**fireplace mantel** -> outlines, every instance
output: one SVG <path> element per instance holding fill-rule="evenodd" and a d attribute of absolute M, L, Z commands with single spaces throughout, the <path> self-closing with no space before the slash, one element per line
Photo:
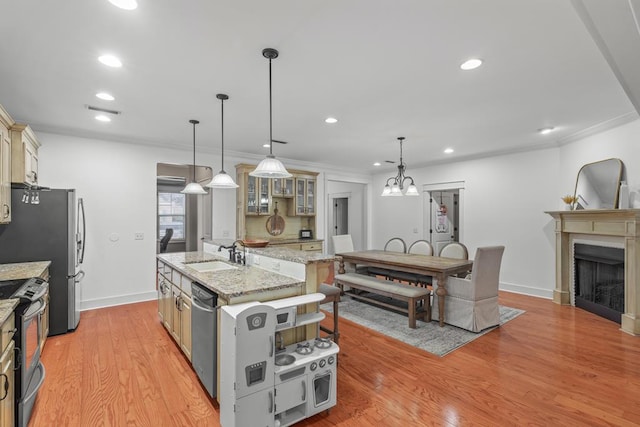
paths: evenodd
<path fill-rule="evenodd" d="M 545 212 L 554 218 L 555 222 L 556 244 L 556 285 L 553 296 L 553 302 L 560 304 L 567 305 L 571 304 L 570 295 L 572 283 L 572 273 L 571 244 L 572 238 L 576 235 L 619 237 L 623 243 L 625 252 L 625 312 L 622 316 L 621 323 L 622 330 L 633 335 L 640 335 L 640 209 L 605 209 L 601 210 L 551 211 Z"/>

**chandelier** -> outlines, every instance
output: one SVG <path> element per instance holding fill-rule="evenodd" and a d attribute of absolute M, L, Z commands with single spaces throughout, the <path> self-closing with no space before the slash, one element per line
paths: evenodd
<path fill-rule="evenodd" d="M 403 162 L 402 153 L 402 144 L 405 137 L 398 137 L 400 144 L 400 164 L 397 166 L 398 172 L 396 176 L 388 178 L 381 196 L 403 196 L 404 184 L 405 180 L 410 180 L 410 184 L 404 192 L 404 195 L 409 196 L 419 196 L 418 190 L 414 183 L 413 177 L 405 176 L 405 172 L 406 166 Z M 393 181 L 391 185 L 389 183 Z"/>

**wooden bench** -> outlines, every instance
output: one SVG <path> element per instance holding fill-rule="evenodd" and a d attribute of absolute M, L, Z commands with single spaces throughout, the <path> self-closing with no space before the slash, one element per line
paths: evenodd
<path fill-rule="evenodd" d="M 337 274 L 334 280 L 336 285 L 343 290 L 343 286 L 348 286 L 351 288 L 357 289 L 403 301 L 408 303 L 407 309 L 383 302 L 377 300 L 360 294 L 349 294 L 351 297 L 387 307 L 396 310 L 402 311 L 408 314 L 410 328 L 416 328 L 416 317 L 426 321 L 431 321 L 430 289 L 409 285 L 376 278 L 356 273 Z M 421 303 L 422 307 L 417 306 Z"/>

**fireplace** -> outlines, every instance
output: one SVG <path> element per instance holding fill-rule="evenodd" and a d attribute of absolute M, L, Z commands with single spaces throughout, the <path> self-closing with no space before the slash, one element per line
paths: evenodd
<path fill-rule="evenodd" d="M 621 323 L 621 316 L 624 312 L 624 296 L 625 292 L 624 283 L 625 279 L 624 268 L 624 249 L 588 244 L 574 243 L 574 286 L 575 306 L 586 310 L 617 323 Z"/>
<path fill-rule="evenodd" d="M 640 209 L 596 209 L 572 211 L 554 211 L 546 212 L 555 219 L 556 274 L 555 287 L 553 294 L 553 302 L 560 304 L 581 304 L 579 293 L 589 297 L 584 300 L 594 299 L 590 303 L 613 310 L 614 320 L 620 323 L 621 330 L 633 335 L 640 335 Z M 583 243 L 617 249 L 612 257 L 616 260 L 604 259 L 599 255 L 593 255 L 589 249 L 578 260 L 574 259 L 574 245 Z M 574 288 L 577 275 L 580 289 Z M 585 283 L 586 279 L 593 280 L 591 286 Z M 623 266 L 618 262 L 622 252 Z M 580 271 L 576 271 L 576 261 L 579 265 Z M 624 283 L 619 286 L 620 279 Z M 579 253 L 584 251 L 579 247 Z M 609 253 L 603 258 L 609 258 Z"/>

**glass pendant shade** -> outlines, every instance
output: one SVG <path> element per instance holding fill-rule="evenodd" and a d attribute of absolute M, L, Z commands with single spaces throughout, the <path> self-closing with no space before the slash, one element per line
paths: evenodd
<path fill-rule="evenodd" d="M 238 186 L 233 180 L 231 176 L 227 174 L 223 169 L 218 174 L 214 176 L 212 180 L 206 187 L 212 188 L 225 189 L 233 188 L 237 188 Z"/>
<path fill-rule="evenodd" d="M 292 174 L 288 172 L 282 163 L 271 154 L 264 159 L 259 163 L 255 170 L 254 170 L 248 174 L 251 176 L 263 178 L 288 178 L 292 176 Z"/>
<path fill-rule="evenodd" d="M 390 195 L 391 193 L 391 188 L 387 183 L 384 188 L 382 193 L 381 196 L 385 197 Z"/>
<path fill-rule="evenodd" d="M 190 182 L 182 191 L 181 189 L 180 193 L 187 194 L 207 194 L 207 193 L 198 182 Z"/>
<path fill-rule="evenodd" d="M 391 187 L 390 197 L 391 196 L 402 196 L 402 192 L 398 184 L 393 184 Z"/>
<path fill-rule="evenodd" d="M 419 193 L 417 188 L 414 184 L 410 184 L 405 193 L 406 196 L 419 196 Z"/>

